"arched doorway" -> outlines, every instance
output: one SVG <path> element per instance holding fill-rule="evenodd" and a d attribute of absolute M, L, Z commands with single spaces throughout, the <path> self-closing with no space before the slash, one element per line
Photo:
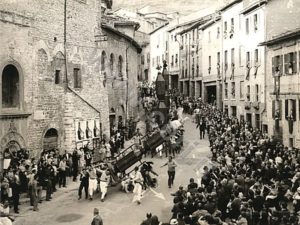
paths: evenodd
<path fill-rule="evenodd" d="M 48 129 L 44 136 L 43 141 L 43 149 L 47 151 L 58 148 L 58 131 L 56 129 L 52 128 Z"/>
<path fill-rule="evenodd" d="M 2 108 L 18 108 L 20 105 L 20 80 L 19 73 L 17 69 L 14 65 L 10 64 L 4 67 L 2 74 Z"/>
<path fill-rule="evenodd" d="M 7 148 L 11 151 L 9 152 L 16 152 L 20 150 L 21 148 L 20 144 L 16 141 L 12 140 L 8 142 L 6 148 Z"/>

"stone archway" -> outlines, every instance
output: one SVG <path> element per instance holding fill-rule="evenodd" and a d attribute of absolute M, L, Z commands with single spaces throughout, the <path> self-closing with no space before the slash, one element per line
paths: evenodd
<path fill-rule="evenodd" d="M 50 150 L 59 148 L 58 147 L 58 132 L 55 128 L 51 128 L 47 130 L 43 138 L 43 150 L 49 151 Z"/>
<path fill-rule="evenodd" d="M 22 148 L 26 148 L 26 146 L 24 138 L 19 133 L 15 132 L 9 132 L 2 138 L 0 143 L 1 149 L 2 151 L 7 148 L 8 148 L 13 151 L 17 151 Z"/>
<path fill-rule="evenodd" d="M 15 150 L 16 151 L 22 148 L 26 148 L 26 144 L 25 140 L 20 133 L 18 133 L 14 123 L 15 122 L 11 121 L 9 129 L 6 135 L 3 136 L 0 142 L 0 147 L 1 151 L 2 151 L 7 148 L 11 148 L 11 150 Z"/>

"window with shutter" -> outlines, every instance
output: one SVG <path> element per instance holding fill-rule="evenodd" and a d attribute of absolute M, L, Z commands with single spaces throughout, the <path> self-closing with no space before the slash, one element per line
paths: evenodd
<path fill-rule="evenodd" d="M 281 73 L 283 72 L 283 55 L 281 55 L 280 54 L 279 59 L 278 67 Z"/>
<path fill-rule="evenodd" d="M 274 76 L 275 75 L 276 67 L 276 62 L 275 57 L 272 57 L 272 75 Z"/>
<path fill-rule="evenodd" d="M 298 118 L 300 121 L 300 99 L 298 102 L 298 110 L 299 108 L 298 112 L 299 118 Z"/>
<path fill-rule="evenodd" d="M 257 83 L 255 86 L 255 98 L 258 103 L 259 101 L 259 86 Z"/>
<path fill-rule="evenodd" d="M 300 50 L 298 53 L 299 59 L 298 57 L 299 62 L 298 67 L 299 65 L 298 69 L 299 67 L 299 73 L 300 71 Z M 300 119 L 300 118 L 299 117 L 299 119 Z"/>
<path fill-rule="evenodd" d="M 279 119 L 281 120 L 282 116 L 282 100 L 279 100 L 279 115 L 280 115 Z"/>
<path fill-rule="evenodd" d="M 293 66 L 293 73 L 296 74 L 297 72 L 297 52 L 294 52 L 293 54 L 293 58 L 292 62 Z"/>
<path fill-rule="evenodd" d="M 293 120 L 296 121 L 296 100 L 291 100 L 291 105 L 292 103 L 291 107 L 293 108 L 291 108 L 292 112 Z"/>
<path fill-rule="evenodd" d="M 258 16 L 259 15 L 255 14 L 254 15 L 253 21 L 254 19 L 253 23 L 254 27 L 254 31 L 255 33 L 258 29 Z"/>
<path fill-rule="evenodd" d="M 284 57 L 284 73 L 287 74 L 288 74 L 289 63 L 290 61 L 289 56 L 290 58 L 289 54 L 285 54 Z"/>
<path fill-rule="evenodd" d="M 272 103 L 272 117 L 274 120 L 275 116 L 275 110 L 276 112 L 275 105 L 275 100 L 273 100 Z"/>
<path fill-rule="evenodd" d="M 285 118 L 288 119 L 289 113 L 289 109 L 288 104 L 289 106 L 289 100 L 285 100 Z"/>
<path fill-rule="evenodd" d="M 284 57 L 284 72 L 287 76 L 289 74 L 289 70 L 290 56 L 289 54 L 285 54 Z"/>

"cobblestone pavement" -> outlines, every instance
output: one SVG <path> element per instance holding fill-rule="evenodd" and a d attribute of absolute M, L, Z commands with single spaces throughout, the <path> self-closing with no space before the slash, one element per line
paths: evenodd
<path fill-rule="evenodd" d="M 208 143 L 207 139 L 199 140 L 199 132 L 196 128 L 196 126 L 191 120 L 187 120 L 185 124 L 184 149 L 182 153 L 175 158 L 178 165 L 176 172 L 175 183 L 171 190 L 167 186 L 167 167 L 160 168 L 167 160 L 164 156 L 161 158 L 148 159 L 154 161 L 154 170 L 159 174 L 158 181 L 158 187 L 154 189 L 148 189 L 144 192 L 141 206 L 132 202 L 133 197 L 132 193 L 127 194 L 120 191 L 118 186 L 109 188 L 108 194 L 105 202 L 101 202 L 98 193 L 95 197 L 93 201 L 85 200 L 77 200 L 77 190 L 79 183 L 69 181 L 69 186 L 65 189 L 61 189 L 55 193 L 51 202 L 45 202 L 39 205 L 40 212 L 33 212 L 30 208 L 27 203 L 20 206 L 21 211 L 16 220 L 15 225 L 51 225 L 64 224 L 81 225 L 90 224 L 93 214 L 93 210 L 95 207 L 99 208 L 101 217 L 102 217 L 105 225 L 139 225 L 144 218 L 147 212 L 151 212 L 159 217 L 161 221 L 168 221 L 171 215 L 170 211 L 173 204 L 173 199 L 170 194 L 176 191 L 180 184 L 187 185 L 191 177 L 200 182 L 203 166 L 210 166 L 209 151 Z"/>

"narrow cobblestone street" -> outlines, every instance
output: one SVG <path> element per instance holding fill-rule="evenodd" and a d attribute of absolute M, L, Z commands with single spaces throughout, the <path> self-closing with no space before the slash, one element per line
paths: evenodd
<path fill-rule="evenodd" d="M 178 165 L 176 172 L 174 188 L 169 189 L 167 185 L 167 167 L 160 168 L 167 160 L 164 155 L 162 158 L 157 157 L 149 160 L 153 160 L 154 164 L 154 170 L 159 174 L 158 181 L 158 187 L 154 189 L 148 189 L 144 192 L 141 206 L 132 203 L 133 193 L 126 194 L 120 191 L 118 187 L 110 188 L 105 202 L 100 202 L 99 194 L 97 194 L 93 201 L 83 200 L 77 200 L 77 188 L 80 184 L 69 181 L 69 186 L 65 189 L 61 189 L 55 194 L 51 202 L 44 202 L 39 206 L 40 212 L 32 212 L 28 206 L 29 203 L 20 206 L 21 211 L 16 220 L 16 225 L 43 225 L 66 224 L 81 225 L 90 224 L 93 214 L 93 208 L 98 207 L 101 215 L 106 225 L 115 225 L 119 224 L 126 225 L 139 225 L 144 218 L 147 212 L 157 215 L 162 221 L 169 221 L 173 198 L 170 194 L 176 191 L 179 185 L 187 185 L 192 176 L 195 180 L 200 181 L 203 165 L 210 165 L 209 154 L 209 150 L 207 138 L 203 140 L 199 140 L 199 132 L 195 128 L 195 124 L 189 119 L 185 124 L 184 147 L 182 153 L 175 158 Z"/>

